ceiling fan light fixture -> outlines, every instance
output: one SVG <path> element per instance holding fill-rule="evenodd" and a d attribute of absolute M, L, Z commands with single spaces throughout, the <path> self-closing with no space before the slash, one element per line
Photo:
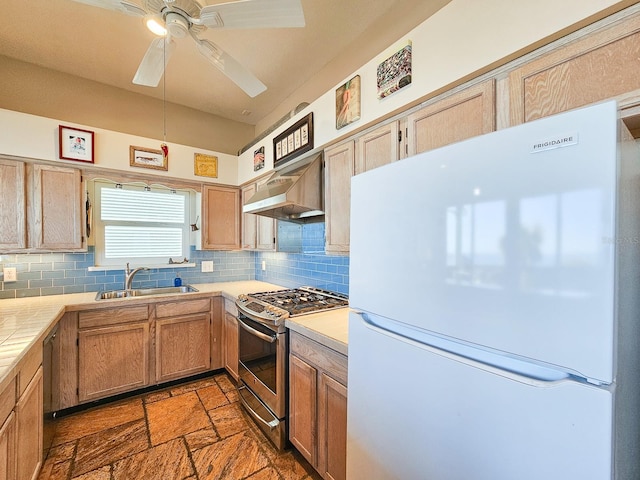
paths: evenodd
<path fill-rule="evenodd" d="M 187 19 L 178 13 L 170 12 L 165 17 L 166 28 L 170 34 L 172 36 L 176 38 L 182 38 L 186 36 L 189 30 L 190 25 Z"/>
<path fill-rule="evenodd" d="M 148 29 L 154 34 L 158 36 L 162 37 L 166 36 L 168 32 L 164 25 L 164 22 L 155 16 L 151 15 L 145 18 L 145 23 Z"/>

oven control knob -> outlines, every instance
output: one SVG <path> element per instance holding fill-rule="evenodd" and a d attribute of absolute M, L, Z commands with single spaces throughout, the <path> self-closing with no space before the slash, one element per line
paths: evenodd
<path fill-rule="evenodd" d="M 270 305 L 269 304 L 266 308 L 266 311 L 269 316 L 273 317 L 277 317 L 281 316 L 281 311 L 275 307 Z"/>

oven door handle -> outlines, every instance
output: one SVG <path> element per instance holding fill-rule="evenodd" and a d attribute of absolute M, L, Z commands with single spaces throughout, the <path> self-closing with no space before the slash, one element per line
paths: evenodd
<path fill-rule="evenodd" d="M 270 343 L 274 343 L 277 339 L 277 335 L 270 336 L 263 333 L 253 328 L 247 324 L 238 317 L 238 322 L 240 326 L 251 334 L 265 341 Z"/>

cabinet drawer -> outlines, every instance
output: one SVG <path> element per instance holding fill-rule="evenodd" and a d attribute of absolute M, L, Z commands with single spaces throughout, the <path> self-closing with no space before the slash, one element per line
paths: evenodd
<path fill-rule="evenodd" d="M 122 307 L 85 311 L 79 312 L 79 329 L 87 328 L 141 321 L 148 319 L 148 309 L 147 305 L 140 305 L 131 307 Z"/>
<path fill-rule="evenodd" d="M 0 425 L 4 423 L 5 419 L 9 416 L 15 405 L 16 401 L 16 381 L 15 376 L 0 393 Z"/>
<path fill-rule="evenodd" d="M 332 377 L 347 386 L 347 357 L 323 345 L 293 331 L 290 331 L 290 353 L 304 359 L 307 363 L 324 371 Z"/>
<path fill-rule="evenodd" d="M 162 303 L 158 303 L 156 306 L 156 317 L 160 318 L 169 317 L 199 313 L 205 313 L 210 311 L 211 306 L 209 298 L 201 298 L 203 299 L 185 300 L 180 300 L 172 302 Z"/>
<path fill-rule="evenodd" d="M 42 364 L 43 356 L 42 346 L 41 344 L 32 347 L 24 358 L 20 361 L 17 378 L 18 384 L 18 397 L 21 396 Z"/>

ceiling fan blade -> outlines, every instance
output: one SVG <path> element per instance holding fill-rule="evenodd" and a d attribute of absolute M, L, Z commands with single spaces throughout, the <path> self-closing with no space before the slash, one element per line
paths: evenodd
<path fill-rule="evenodd" d="M 139 85 L 154 87 L 158 85 L 171 55 L 175 48 L 176 44 L 171 37 L 167 36 L 166 38 L 158 38 L 154 39 L 145 54 L 133 79 L 133 83 Z"/>
<path fill-rule="evenodd" d="M 254 97 L 265 91 L 268 88 L 248 70 L 232 57 L 212 42 L 205 40 L 198 39 L 197 37 L 193 36 L 199 51 L 206 59 L 216 67 L 251 97 Z"/>
<path fill-rule="evenodd" d="M 202 8 L 200 16 L 201 23 L 211 28 L 272 28 L 301 27 L 305 26 L 304 14 L 302 9 L 301 0 L 242 0 L 208 6 Z"/>
<path fill-rule="evenodd" d="M 75 2 L 111 10 L 134 16 L 144 16 L 147 12 L 140 7 L 132 3 L 122 0 L 73 0 Z"/>

